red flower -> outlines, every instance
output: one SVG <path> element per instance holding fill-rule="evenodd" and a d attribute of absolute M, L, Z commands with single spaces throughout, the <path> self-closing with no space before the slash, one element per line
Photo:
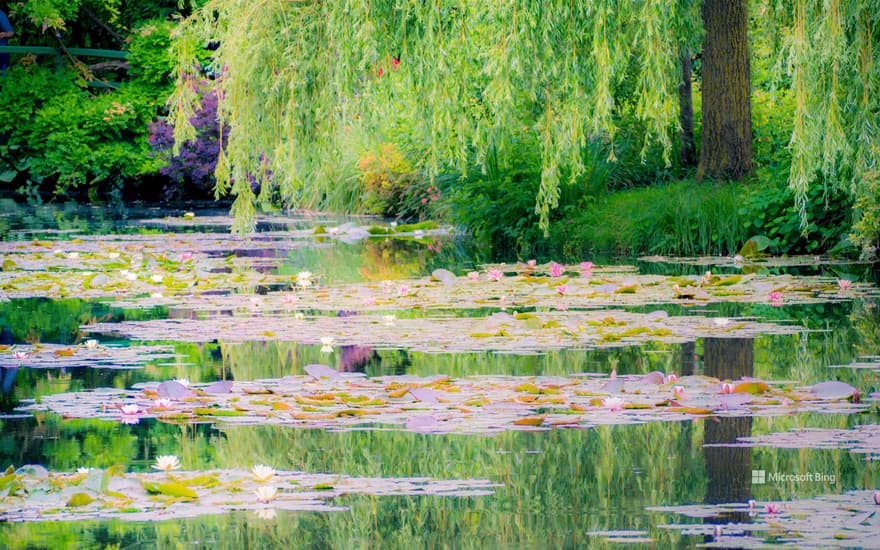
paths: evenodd
<path fill-rule="evenodd" d="M 396 69 L 399 66 L 400 62 L 399 58 L 395 57 L 393 58 L 392 59 L 392 69 Z"/>
<path fill-rule="evenodd" d="M 384 68 L 382 67 L 381 66 L 378 70 L 378 76 L 383 76 L 384 72 Z"/>

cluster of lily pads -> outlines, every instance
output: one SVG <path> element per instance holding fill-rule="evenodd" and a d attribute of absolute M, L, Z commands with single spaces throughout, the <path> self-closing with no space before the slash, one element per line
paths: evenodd
<path fill-rule="evenodd" d="M 45 368 L 60 368 L 83 367 L 107 369 L 124 369 L 141 368 L 146 362 L 162 359 L 170 359 L 176 357 L 171 345 L 108 346 L 102 345 L 95 339 L 89 339 L 78 345 L 43 344 L 21 345 L 0 345 L 0 368 L 8 368 L 25 367 L 34 369 Z"/>
<path fill-rule="evenodd" d="M 251 510 L 261 519 L 273 519 L 278 510 L 297 511 L 341 511 L 347 508 L 329 503 L 332 499 L 347 494 L 360 494 L 381 496 L 422 495 L 461 497 L 491 495 L 497 485 L 482 479 L 452 480 L 436 480 L 428 478 L 371 478 L 277 470 L 265 465 L 255 465 L 250 471 L 234 470 L 181 471 L 178 457 L 171 455 L 158 456 L 152 468 L 160 471 L 153 473 L 129 473 L 118 467 L 103 469 L 81 468 L 75 472 L 50 472 L 39 465 L 28 465 L 15 469 L 10 466 L 0 478 L 0 522 L 36 521 L 73 521 L 120 518 L 132 521 L 154 521 L 222 513 L 237 510 Z"/>
<path fill-rule="evenodd" d="M 177 380 L 139 385 L 136 390 L 102 389 L 45 396 L 40 402 L 24 406 L 21 411 L 49 411 L 63 416 L 113 419 L 131 423 L 145 417 L 170 422 L 209 422 L 243 424 L 275 424 L 307 428 L 358 429 L 396 426 L 414 432 L 487 434 L 508 430 L 526 430 L 684 420 L 702 416 L 767 416 L 801 412 L 852 413 L 869 409 L 858 389 L 843 382 L 824 382 L 808 387 L 750 379 L 728 382 L 705 376 L 682 376 L 653 372 L 643 376 L 612 376 L 588 374 L 566 377 L 479 376 L 454 379 L 447 377 L 388 376 L 372 378 L 356 373 L 341 373 L 321 364 L 306 367 L 307 375 L 252 381 L 221 381 L 206 385 L 193 385 Z"/>

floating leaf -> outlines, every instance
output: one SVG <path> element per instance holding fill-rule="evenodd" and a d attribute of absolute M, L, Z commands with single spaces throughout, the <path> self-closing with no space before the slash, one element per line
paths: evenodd
<path fill-rule="evenodd" d="M 195 397 L 196 393 L 175 380 L 161 382 L 156 390 L 158 395 L 163 398 L 179 400 L 190 397 Z"/>
<path fill-rule="evenodd" d="M 149 482 L 144 483 L 144 487 L 149 494 L 160 494 L 180 498 L 194 499 L 198 498 L 198 494 L 192 489 L 180 483 L 174 482 L 160 482 L 158 483 Z"/>
<path fill-rule="evenodd" d="M 747 381 L 745 382 L 741 382 L 736 384 L 733 389 L 733 393 L 746 393 L 756 395 L 767 392 L 770 388 L 768 384 L 762 381 Z"/>
<path fill-rule="evenodd" d="M 223 381 L 218 381 L 211 384 L 204 388 L 203 392 L 210 394 L 223 394 L 231 392 L 233 386 L 233 382 L 228 380 Z"/>
<path fill-rule="evenodd" d="M 328 366 L 320 364 L 311 364 L 304 367 L 304 372 L 314 378 L 319 380 L 323 378 L 331 380 L 338 380 L 341 376 L 340 372 Z"/>
<path fill-rule="evenodd" d="M 538 416 L 522 417 L 514 420 L 513 424 L 523 426 L 539 426 L 543 424 L 546 417 L 546 415 L 540 415 Z"/>
<path fill-rule="evenodd" d="M 80 492 L 81 493 L 76 493 L 71 496 L 67 503 L 67 507 L 78 507 L 85 506 L 91 503 L 95 500 L 92 496 L 86 493 Z"/>
<path fill-rule="evenodd" d="M 847 399 L 859 395 L 859 391 L 852 386 L 846 383 L 838 381 L 827 381 L 816 384 L 811 388 L 812 392 L 821 399 L 828 399 L 832 400 L 841 399 Z"/>

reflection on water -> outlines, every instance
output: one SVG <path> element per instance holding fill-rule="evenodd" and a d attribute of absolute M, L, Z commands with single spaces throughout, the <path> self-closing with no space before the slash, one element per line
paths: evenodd
<path fill-rule="evenodd" d="M 273 426 L 180 425 L 150 421 L 129 425 L 91 420 L 64 420 L 48 413 L 27 419 L 0 418 L 0 465 L 35 463 L 60 471 L 120 464 L 130 471 L 146 471 L 158 455 L 178 455 L 185 469 L 246 468 L 262 463 L 281 469 L 386 477 L 486 478 L 501 484 L 494 496 L 457 498 L 346 496 L 333 503 L 349 507 L 349 511 L 331 513 L 278 513 L 270 519 L 247 512 L 185 520 L 168 519 L 146 524 L 117 521 L 0 525 L 0 547 L 5 548 L 248 548 L 344 548 L 367 547 L 556 548 L 610 545 L 587 532 L 628 529 L 645 533 L 660 548 L 698 544 L 704 540 L 660 527 L 672 517 L 644 510 L 648 506 L 795 498 L 878 486 L 880 467 L 848 451 L 703 446 L 736 442 L 736 438 L 806 427 L 845 428 L 877 420 L 876 409 L 859 416 L 804 414 L 773 418 L 709 418 L 687 422 L 504 433 L 492 437 L 411 433 L 383 426 L 370 430 L 340 432 Z M 618 372 L 622 374 L 661 372 L 735 379 L 746 376 L 811 384 L 834 377 L 871 393 L 880 387 L 877 370 L 828 367 L 849 364 L 865 355 L 880 355 L 880 332 L 876 300 L 776 308 L 762 304 L 712 304 L 711 315 L 788 319 L 813 331 L 791 336 L 765 336 L 754 339 L 709 339 L 681 344 L 653 344 L 596 351 L 556 351 L 532 355 L 489 353 L 436 354 L 355 346 L 339 346 L 331 353 L 288 342 L 265 342 L 189 344 L 172 341 L 177 358 L 154 360 L 137 370 L 12 368 L 0 370 L 0 410 L 7 412 L 21 401 L 55 393 L 105 387 L 127 388 L 145 381 L 185 378 L 197 382 L 275 378 L 300 373 L 313 362 L 372 376 L 396 374 L 466 376 L 483 374 L 528 376 Z M 333 283 L 421 276 L 441 267 L 463 272 L 480 259 L 458 240 L 427 241 L 378 238 L 347 244 L 329 242 L 291 248 L 279 257 L 274 251 L 238 254 L 272 260 L 284 274 L 312 271 L 321 280 Z M 196 318 L 186 307 L 123 312 L 98 301 L 66 300 L 0 300 L 0 346 L 36 342 L 78 343 L 83 337 L 78 327 L 86 321 L 161 318 Z M 38 221 L 4 221 L 15 229 L 110 230 L 109 220 L 78 218 L 75 210 L 62 210 L 60 217 L 38 212 Z M 835 482 L 752 485 L 752 469 L 835 474 Z M 682 315 L 692 311 L 676 305 L 663 307 Z M 746 513 L 720 520 L 749 522 Z M 148 209 L 142 216 L 159 216 Z"/>

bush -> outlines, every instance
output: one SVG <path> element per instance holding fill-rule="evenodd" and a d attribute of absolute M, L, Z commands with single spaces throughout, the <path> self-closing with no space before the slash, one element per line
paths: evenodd
<path fill-rule="evenodd" d="M 364 186 L 363 208 L 369 213 L 404 219 L 424 219 L 430 216 L 435 203 L 440 200 L 441 190 L 426 178 L 410 164 L 395 143 L 384 143 L 379 146 L 378 150 L 368 151 L 358 159 L 357 167 L 360 172 L 360 179 Z"/>

